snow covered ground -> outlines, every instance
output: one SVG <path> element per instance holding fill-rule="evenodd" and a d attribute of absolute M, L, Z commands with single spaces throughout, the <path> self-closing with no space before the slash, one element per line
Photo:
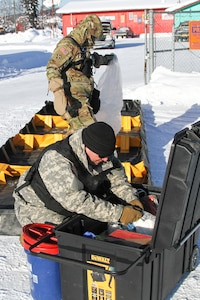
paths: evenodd
<path fill-rule="evenodd" d="M 162 186 L 171 143 L 175 133 L 188 126 L 200 119 L 200 73 L 174 73 L 162 67 L 158 67 L 154 72 L 151 81 L 148 85 L 144 86 L 144 40 L 141 38 L 121 40 L 116 40 L 116 50 L 98 50 L 103 54 L 113 52 L 117 55 L 120 65 L 122 77 L 123 99 L 137 99 L 141 100 L 144 115 L 152 178 L 155 186 Z M 0 146 L 19 131 L 44 104 L 45 100 L 53 100 L 53 95 L 48 92 L 45 68 L 48 60 L 56 44 L 61 37 L 58 32 L 53 36 L 50 30 L 43 31 L 29 30 L 27 32 L 0 36 Z M 31 300 L 28 271 L 26 261 L 26 256 L 19 242 L 19 237 L 0 236 L 0 300 Z M 196 300 L 200 298 L 200 264 L 196 269 L 183 279 L 167 299 L 178 300 Z M 105 68 L 96 71 L 95 78 L 97 83 Z"/>

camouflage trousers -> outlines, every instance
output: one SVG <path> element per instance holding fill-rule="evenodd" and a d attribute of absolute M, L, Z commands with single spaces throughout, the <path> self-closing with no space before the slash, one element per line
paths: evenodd
<path fill-rule="evenodd" d="M 92 112 L 92 109 L 86 104 L 82 104 L 82 106 L 78 111 L 79 115 L 76 117 L 72 118 L 67 111 L 64 116 L 64 117 L 69 123 L 70 127 L 68 133 L 68 134 L 72 134 L 73 133 L 79 129 L 87 126 L 95 122 L 96 122 L 96 118 L 94 116 Z"/>

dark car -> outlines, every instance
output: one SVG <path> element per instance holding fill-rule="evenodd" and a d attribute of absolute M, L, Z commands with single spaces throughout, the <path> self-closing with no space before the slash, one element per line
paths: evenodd
<path fill-rule="evenodd" d="M 177 28 L 175 30 L 174 34 L 174 38 L 175 42 L 180 41 L 188 41 L 189 39 L 189 22 L 187 21 L 183 21 L 185 22 L 181 22 Z"/>
<path fill-rule="evenodd" d="M 14 33 L 15 31 L 15 29 L 14 28 L 10 28 L 4 29 L 0 28 L 0 35 L 3 35 L 9 33 Z"/>
<path fill-rule="evenodd" d="M 0 35 L 4 35 L 6 32 L 3 28 L 0 28 Z"/>
<path fill-rule="evenodd" d="M 130 27 L 121 27 L 115 31 L 115 36 L 116 38 L 120 37 L 125 38 L 123 37 L 128 38 L 130 38 L 128 37 L 132 38 L 134 37 L 134 33 Z"/>

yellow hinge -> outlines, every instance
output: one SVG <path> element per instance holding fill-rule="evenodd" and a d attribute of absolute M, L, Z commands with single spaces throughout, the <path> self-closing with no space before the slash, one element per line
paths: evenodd
<path fill-rule="evenodd" d="M 46 128 L 55 128 L 53 127 L 60 128 L 68 128 L 70 127 L 69 123 L 60 116 L 45 115 L 35 114 L 34 118 L 33 116 L 33 121 L 36 126 L 42 126 Z"/>
<path fill-rule="evenodd" d="M 121 128 L 122 126 L 121 130 L 125 132 L 128 132 L 132 130 L 130 129 L 137 127 L 141 127 L 141 122 L 140 115 L 134 117 L 130 116 L 121 116 Z"/>
<path fill-rule="evenodd" d="M 141 147 L 141 141 L 140 136 L 132 136 L 134 137 L 127 135 L 117 135 L 116 138 L 116 147 L 119 148 L 120 148 L 120 153 L 129 153 L 131 149 L 129 148 L 134 147 Z"/>
<path fill-rule="evenodd" d="M 30 168 L 30 166 L 13 165 L 6 164 L 4 163 L 0 163 L 0 184 L 6 184 L 6 176 L 13 177 L 18 177 L 23 174 L 26 170 Z"/>
<path fill-rule="evenodd" d="M 33 149 L 44 148 L 51 144 L 61 140 L 65 137 L 64 136 L 63 134 L 56 133 L 54 134 L 46 134 L 42 135 L 34 134 L 17 134 L 14 138 L 13 136 L 12 140 L 15 146 L 24 147 L 24 151 L 32 151 Z"/>
<path fill-rule="evenodd" d="M 125 170 L 128 180 L 130 183 L 134 181 L 136 181 L 136 179 L 140 179 L 146 178 L 147 172 L 143 161 L 142 161 L 138 163 L 134 165 L 133 165 L 129 162 L 122 162 L 123 167 L 124 165 Z"/>

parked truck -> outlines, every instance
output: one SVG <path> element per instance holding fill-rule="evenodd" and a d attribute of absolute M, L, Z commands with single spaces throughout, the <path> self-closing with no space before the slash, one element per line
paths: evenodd
<path fill-rule="evenodd" d="M 115 39 L 113 33 L 114 28 L 112 27 L 112 23 L 110 19 L 102 18 L 100 18 L 102 23 L 103 33 L 100 37 L 95 40 L 94 49 L 100 49 L 105 48 L 114 49 L 115 47 Z"/>

